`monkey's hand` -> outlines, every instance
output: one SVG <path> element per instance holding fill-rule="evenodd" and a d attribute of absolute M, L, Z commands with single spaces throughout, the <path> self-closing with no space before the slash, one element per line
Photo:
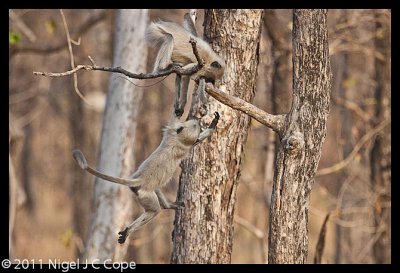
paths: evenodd
<path fill-rule="evenodd" d="M 126 227 L 125 229 L 119 232 L 118 231 L 119 236 L 118 241 L 119 244 L 123 244 L 125 241 L 127 237 L 128 233 L 127 234 L 128 228 Z"/>
<path fill-rule="evenodd" d="M 204 131 L 203 131 L 193 145 L 196 145 L 203 140 L 208 137 L 210 137 L 216 126 L 218 122 L 220 116 L 218 112 L 215 112 L 214 115 L 215 116 L 209 127 Z"/>
<path fill-rule="evenodd" d="M 220 116 L 218 112 L 215 112 L 214 115 L 215 116 L 212 122 L 209 127 L 210 129 L 214 129 L 218 122 Z"/>
<path fill-rule="evenodd" d="M 184 111 L 183 109 L 175 109 L 175 116 L 179 118 L 183 115 Z"/>

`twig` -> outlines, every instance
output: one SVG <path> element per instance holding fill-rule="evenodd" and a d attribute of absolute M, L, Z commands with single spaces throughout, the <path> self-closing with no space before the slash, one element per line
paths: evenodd
<path fill-rule="evenodd" d="M 389 124 L 390 121 L 391 120 L 387 119 L 383 121 L 377 126 L 372 130 L 365 134 L 354 147 L 353 151 L 343 160 L 333 165 L 333 166 L 318 170 L 316 174 L 316 176 L 320 176 L 330 174 L 338 171 L 342 169 L 347 166 L 356 155 L 363 145 L 371 138 L 376 134 L 383 129 Z"/>
<path fill-rule="evenodd" d="M 139 79 L 149 79 L 156 78 L 169 75 L 170 74 L 175 73 L 179 75 L 190 75 L 195 73 L 201 68 L 197 65 L 193 67 L 188 69 L 184 69 L 180 67 L 173 67 L 169 69 L 160 72 L 152 73 L 147 74 L 143 73 L 136 74 L 128 71 L 119 66 L 117 67 L 108 67 L 93 65 L 77 65 L 74 69 L 64 72 L 33 72 L 34 75 L 39 75 L 49 77 L 60 77 L 67 76 L 75 74 L 78 70 L 96 70 L 110 72 L 119 73 L 124 75 L 130 78 Z"/>
<path fill-rule="evenodd" d="M 189 41 L 190 44 L 191 42 L 193 52 L 195 56 L 198 63 L 199 69 L 200 69 L 204 66 L 205 62 L 204 60 L 200 58 L 197 48 L 196 43 L 196 41 L 191 37 Z"/>
<path fill-rule="evenodd" d="M 266 112 L 260 109 L 252 104 L 245 101 L 239 98 L 217 89 L 210 83 L 207 83 L 205 89 L 207 93 L 219 101 L 228 106 L 236 110 L 242 111 L 266 126 L 272 129 L 276 132 L 281 136 L 284 128 L 285 119 L 285 115 L 273 115 Z"/>
<path fill-rule="evenodd" d="M 68 47 L 70 55 L 71 63 L 71 68 L 73 69 L 75 68 L 75 64 L 74 59 L 72 48 L 70 35 L 66 20 L 63 12 L 61 8 L 60 11 L 60 12 L 63 22 L 67 38 Z M 86 104 L 91 105 L 86 99 L 80 91 L 78 87 L 77 78 L 77 76 L 75 72 L 73 76 L 74 84 L 74 88 L 79 97 L 83 100 Z"/>

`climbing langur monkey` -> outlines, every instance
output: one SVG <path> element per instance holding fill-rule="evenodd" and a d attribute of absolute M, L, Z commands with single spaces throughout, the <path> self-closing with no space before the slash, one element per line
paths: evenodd
<path fill-rule="evenodd" d="M 143 214 L 139 216 L 136 220 L 119 233 L 118 243 L 124 243 L 128 235 L 150 221 L 163 209 L 176 209 L 184 205 L 182 201 L 173 202 L 169 202 L 163 194 L 160 188 L 167 184 L 174 174 L 181 161 L 188 153 L 190 148 L 211 135 L 217 124 L 219 117 L 218 112 L 214 112 L 215 117 L 207 130 L 201 132 L 198 120 L 189 120 L 181 123 L 178 118 L 174 118 L 170 119 L 170 123 L 164 128 L 163 137 L 161 143 L 155 151 L 141 164 L 137 170 L 131 177 L 126 179 L 110 176 L 102 173 L 89 166 L 81 150 L 73 150 L 73 156 L 81 168 L 96 176 L 105 180 L 128 186 L 136 194 L 141 205 L 144 209 Z"/>

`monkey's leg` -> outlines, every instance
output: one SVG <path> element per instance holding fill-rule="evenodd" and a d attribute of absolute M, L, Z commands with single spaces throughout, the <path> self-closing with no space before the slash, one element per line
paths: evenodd
<path fill-rule="evenodd" d="M 145 211 L 133 222 L 123 230 L 118 233 L 119 234 L 118 243 L 123 244 L 130 233 L 136 231 L 155 217 L 161 210 L 160 204 L 159 203 L 158 198 L 155 192 L 147 192 L 139 189 L 137 192 L 138 199 Z"/>
<path fill-rule="evenodd" d="M 156 189 L 156 191 L 155 191 L 158 198 L 160 204 L 163 209 L 177 209 L 181 207 L 184 207 L 184 203 L 181 201 L 173 202 L 169 202 L 164 195 L 161 190 L 162 189 Z"/>
<path fill-rule="evenodd" d="M 180 92 L 180 106 L 179 106 L 183 113 L 187 100 L 187 96 L 189 85 L 190 80 L 190 76 L 182 76 Z"/>
<path fill-rule="evenodd" d="M 208 105 L 208 101 L 206 97 L 205 96 L 205 80 L 206 79 L 202 78 L 199 80 L 198 91 L 197 89 L 198 95 L 200 99 L 203 104 Z"/>

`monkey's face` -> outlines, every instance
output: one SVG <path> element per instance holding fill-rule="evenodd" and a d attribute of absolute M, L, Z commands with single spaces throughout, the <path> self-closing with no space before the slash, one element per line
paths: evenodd
<path fill-rule="evenodd" d="M 198 121 L 196 120 L 190 120 L 179 124 L 176 129 L 176 135 L 179 141 L 185 145 L 189 146 L 193 145 L 199 136 L 200 132 L 200 126 Z"/>
<path fill-rule="evenodd" d="M 223 59 L 217 56 L 216 57 L 215 61 L 205 65 L 202 70 L 201 70 L 196 74 L 196 78 L 200 78 L 200 77 L 204 78 L 206 82 L 210 82 L 214 84 L 215 84 L 215 80 L 222 78 L 225 68 L 225 63 Z"/>

